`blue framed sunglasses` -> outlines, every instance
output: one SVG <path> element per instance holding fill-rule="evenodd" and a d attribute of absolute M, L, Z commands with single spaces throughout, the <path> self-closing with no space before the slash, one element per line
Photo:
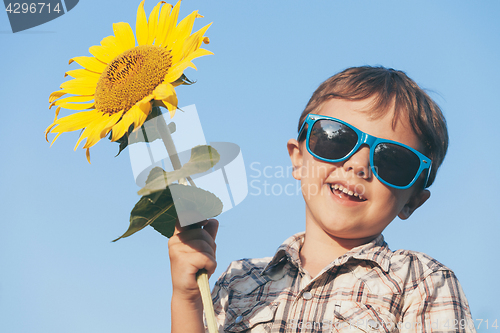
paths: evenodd
<path fill-rule="evenodd" d="M 315 114 L 308 114 L 299 131 L 298 141 L 307 123 L 306 147 L 309 153 L 319 160 L 336 163 L 346 160 L 356 152 L 361 146 L 366 144 L 370 149 L 370 167 L 377 178 L 384 184 L 397 189 L 407 189 L 415 183 L 421 174 L 425 173 L 424 188 L 427 187 L 427 183 L 432 164 L 431 159 L 409 146 L 393 141 L 380 138 L 370 135 L 339 119 Z"/>

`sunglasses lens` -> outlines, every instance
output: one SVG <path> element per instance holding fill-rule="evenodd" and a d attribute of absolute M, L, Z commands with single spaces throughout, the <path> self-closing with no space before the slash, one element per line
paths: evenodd
<path fill-rule="evenodd" d="M 406 186 L 411 183 L 418 171 L 420 166 L 420 159 L 415 153 L 401 146 L 389 143 L 381 143 L 375 147 L 373 159 L 373 164 L 377 173 L 382 179 L 391 184 L 398 186 Z"/>
<path fill-rule="evenodd" d="M 338 122 L 330 120 L 317 120 L 314 124 L 311 130 L 309 143 L 309 147 L 313 153 L 320 157 L 327 159 L 335 160 L 344 158 L 348 154 L 350 153 L 357 143 L 358 137 L 356 133 L 350 128 Z"/>

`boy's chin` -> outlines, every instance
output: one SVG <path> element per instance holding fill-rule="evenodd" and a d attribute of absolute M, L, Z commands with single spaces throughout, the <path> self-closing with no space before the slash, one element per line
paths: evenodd
<path fill-rule="evenodd" d="M 366 243 L 376 238 L 381 234 L 383 230 L 381 231 L 366 232 L 366 230 L 361 231 L 357 230 L 346 230 L 341 228 L 337 229 L 333 228 L 325 228 L 323 231 L 333 240 L 340 242 L 355 242 Z"/>

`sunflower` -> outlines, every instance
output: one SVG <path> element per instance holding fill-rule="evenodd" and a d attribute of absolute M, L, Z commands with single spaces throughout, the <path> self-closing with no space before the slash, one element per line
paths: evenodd
<path fill-rule="evenodd" d="M 174 87 L 184 82 L 183 72 L 188 67 L 196 68 L 192 62 L 195 58 L 213 53 L 200 47 L 202 43 L 208 44 L 209 40 L 204 35 L 210 24 L 191 34 L 195 19 L 202 17 L 196 10 L 177 24 L 180 2 L 173 6 L 162 1 L 155 6 L 148 19 L 144 10 L 144 0 L 137 9 L 136 31 L 137 43 L 133 32 L 129 24 L 122 22 L 113 24 L 114 35 L 105 37 L 100 44 L 90 47 L 89 51 L 94 57 L 84 56 L 72 58 L 69 63 L 76 62 L 84 68 L 69 71 L 65 74 L 73 78 L 60 86 L 61 90 L 53 92 L 49 98 L 50 108 L 57 106 L 54 122 L 45 130 L 45 138 L 50 133 L 57 134 L 51 142 L 51 146 L 61 133 L 82 130 L 76 145 L 75 151 L 84 138 L 87 159 L 90 163 L 89 148 L 111 132 L 111 141 L 117 141 L 128 132 L 133 124 L 133 131 L 142 126 L 154 106 L 163 106 L 167 108 L 172 118 L 177 108 L 177 97 Z M 75 110 L 88 110 L 58 118 L 60 108 Z M 74 95 L 61 98 L 67 94 Z"/>

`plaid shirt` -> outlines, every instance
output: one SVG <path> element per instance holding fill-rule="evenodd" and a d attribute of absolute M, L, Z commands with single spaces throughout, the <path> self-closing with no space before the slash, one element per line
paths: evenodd
<path fill-rule="evenodd" d="M 370 243 L 355 248 L 332 262 L 313 278 L 301 267 L 299 252 L 304 240 L 304 233 L 299 233 L 286 240 L 278 249 L 274 257 L 259 259 L 245 259 L 233 262 L 217 282 L 212 293 L 215 311 L 221 332 L 369 332 L 475 332 L 474 325 L 466 298 L 454 273 L 439 262 L 422 253 L 404 250 L 391 251 L 381 235 Z"/>

